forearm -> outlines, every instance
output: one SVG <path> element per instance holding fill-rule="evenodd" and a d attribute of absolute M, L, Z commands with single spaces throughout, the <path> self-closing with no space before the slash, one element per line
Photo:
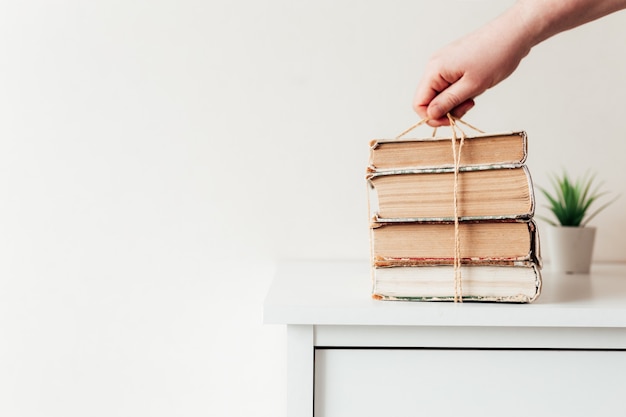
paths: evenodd
<path fill-rule="evenodd" d="M 500 17 L 505 21 L 519 30 L 518 35 L 527 36 L 530 48 L 557 34 L 595 20 L 622 9 L 626 8 L 626 0 L 518 0 L 518 2 Z"/>

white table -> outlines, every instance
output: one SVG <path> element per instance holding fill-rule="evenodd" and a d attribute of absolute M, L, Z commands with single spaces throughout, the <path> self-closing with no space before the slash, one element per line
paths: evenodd
<path fill-rule="evenodd" d="M 377 301 L 370 298 L 370 272 L 368 262 L 311 262 L 281 263 L 264 305 L 264 323 L 288 325 L 288 417 L 412 415 L 464 415 L 605 416 L 626 416 L 626 403 L 622 400 L 626 390 L 626 264 L 594 264 L 591 275 L 562 275 L 543 270 L 543 289 L 541 297 L 534 304 L 508 304 L 401 302 Z"/>

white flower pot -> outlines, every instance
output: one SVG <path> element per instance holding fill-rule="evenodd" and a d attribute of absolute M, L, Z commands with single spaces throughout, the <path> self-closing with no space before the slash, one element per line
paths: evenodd
<path fill-rule="evenodd" d="M 546 244 L 549 258 L 549 264 L 553 271 L 571 274 L 589 274 L 592 258 L 596 231 L 595 227 L 547 226 Z"/>

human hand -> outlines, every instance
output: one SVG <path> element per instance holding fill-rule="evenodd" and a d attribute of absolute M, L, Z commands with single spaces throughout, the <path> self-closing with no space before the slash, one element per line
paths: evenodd
<path fill-rule="evenodd" d="M 427 64 L 422 78 L 417 88 L 413 103 L 414 110 L 423 118 L 428 118 L 428 124 L 435 127 L 449 124 L 447 113 L 460 118 L 474 106 L 474 98 L 505 79 L 516 69 L 520 62 L 528 53 L 532 45 L 521 33 L 513 31 L 504 18 L 492 23 L 436 52 Z"/>
<path fill-rule="evenodd" d="M 415 95 L 413 105 L 414 110 L 432 126 L 449 125 L 448 112 L 459 119 L 474 106 L 474 98 L 505 79 L 514 71 L 533 46 L 556 34 L 596 19 L 619 10 L 626 9 L 626 0 L 579 0 L 573 1 L 551 0 L 517 0 L 513 6 L 488 24 L 471 34 L 453 43 L 434 54 L 428 63 Z"/>

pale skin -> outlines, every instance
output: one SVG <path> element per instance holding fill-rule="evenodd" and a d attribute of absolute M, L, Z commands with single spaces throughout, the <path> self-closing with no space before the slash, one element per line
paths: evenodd
<path fill-rule="evenodd" d="M 513 6 L 488 24 L 441 49 L 432 56 L 426 66 L 421 80 L 418 85 L 413 104 L 414 110 L 432 126 L 449 125 L 448 112 L 456 117 L 462 117 L 475 105 L 474 99 L 488 89 L 498 84 L 514 72 L 523 58 L 539 43 L 557 34 L 626 8 L 626 0 L 518 0 Z"/>

